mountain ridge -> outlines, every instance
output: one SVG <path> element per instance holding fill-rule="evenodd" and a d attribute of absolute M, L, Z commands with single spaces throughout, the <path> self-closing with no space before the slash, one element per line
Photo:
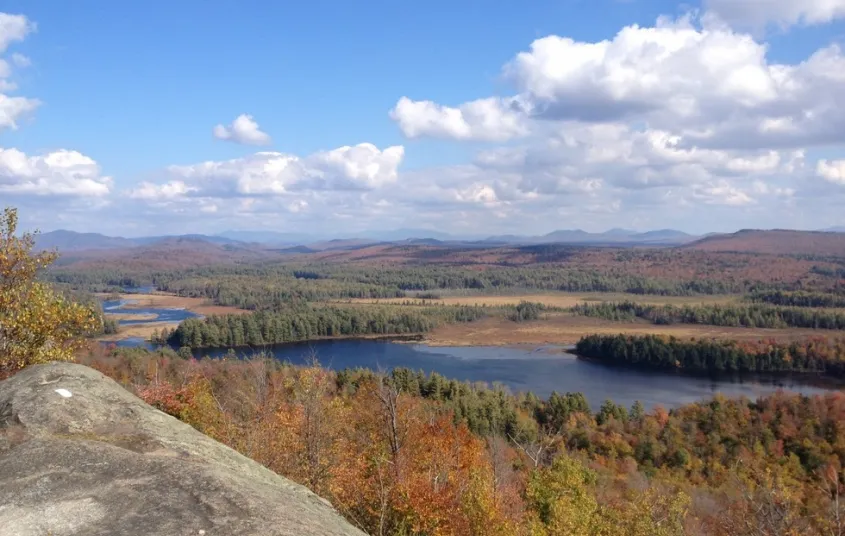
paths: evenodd
<path fill-rule="evenodd" d="M 734 233 L 711 233 L 696 235 L 673 229 L 661 229 L 638 231 L 616 228 L 600 233 L 587 232 L 581 229 L 560 229 L 541 235 L 521 235 L 515 234 L 491 235 L 484 238 L 453 235 L 448 233 L 418 229 L 401 229 L 380 232 L 370 231 L 329 238 L 301 233 L 262 231 L 229 231 L 216 235 L 201 234 L 165 235 L 130 238 L 92 233 L 82 233 L 66 230 L 58 230 L 36 235 L 36 249 L 57 249 L 63 252 L 106 251 L 169 245 L 175 243 L 205 243 L 233 248 L 264 249 L 278 251 L 301 252 L 356 248 L 377 244 L 451 246 L 541 245 L 550 244 L 634 247 L 638 246 L 667 247 L 733 247 L 789 252 L 790 248 L 777 248 L 771 243 L 765 246 L 759 243 L 743 244 L 736 242 L 737 237 L 748 237 L 753 232 L 756 240 L 776 240 L 772 238 L 764 239 L 765 233 L 779 233 L 780 238 L 792 243 L 801 236 L 812 237 L 827 236 L 830 242 L 845 234 L 845 227 L 832 227 L 814 231 L 804 231 L 784 229 L 742 229 Z M 724 246 L 714 246 L 715 237 L 720 237 Z M 734 244 L 728 245 L 725 237 L 733 237 Z M 829 248 L 819 246 L 814 250 L 826 252 Z"/>

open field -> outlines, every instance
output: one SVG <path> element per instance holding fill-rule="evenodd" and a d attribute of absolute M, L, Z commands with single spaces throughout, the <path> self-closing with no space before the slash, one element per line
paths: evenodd
<path fill-rule="evenodd" d="M 734 303 L 741 299 L 739 296 L 717 295 L 675 296 L 640 295 L 620 293 L 547 293 L 529 294 L 509 295 L 483 295 L 443 296 L 438 299 L 428 299 L 422 300 L 413 298 L 361 299 L 339 300 L 338 303 L 377 304 L 403 304 L 410 303 L 416 305 L 465 305 L 492 306 L 515 305 L 522 301 L 537 302 L 549 307 L 569 308 L 582 303 L 591 302 L 617 302 L 630 301 L 638 303 L 653 305 L 680 305 L 721 304 Z"/>
<path fill-rule="evenodd" d="M 147 322 L 156 320 L 158 317 L 158 315 L 153 313 L 143 314 L 134 314 L 126 313 L 120 314 L 109 314 L 108 318 L 118 321 L 130 320 L 135 321 L 142 321 Z"/>
<path fill-rule="evenodd" d="M 97 340 L 105 342 L 117 341 L 129 338 L 142 338 L 146 340 L 150 338 L 154 331 L 160 331 L 164 328 L 171 329 L 176 327 L 179 324 L 175 322 L 153 322 L 149 323 L 139 324 L 125 326 L 121 326 L 118 333 L 100 336 Z"/>
<path fill-rule="evenodd" d="M 487 318 L 475 322 L 444 325 L 425 335 L 425 343 L 438 346 L 502 346 L 522 344 L 574 344 L 584 336 L 595 334 L 617 334 L 621 333 L 634 335 L 661 334 L 684 338 L 709 338 L 743 340 L 756 340 L 768 338 L 785 341 L 815 336 L 824 336 L 832 334 L 827 330 L 740 328 L 682 324 L 674 325 L 655 325 L 645 321 L 631 322 L 617 322 L 564 314 L 555 314 L 541 320 L 519 323 L 499 318 Z"/>

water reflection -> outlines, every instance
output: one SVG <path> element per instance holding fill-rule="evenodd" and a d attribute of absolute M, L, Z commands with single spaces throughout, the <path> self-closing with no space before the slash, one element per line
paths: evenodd
<path fill-rule="evenodd" d="M 513 392 L 531 391 L 544 397 L 553 392 L 583 392 L 593 408 L 597 409 L 606 398 L 629 407 L 637 399 L 649 408 L 659 405 L 669 408 L 709 398 L 718 392 L 730 397 L 743 396 L 753 399 L 781 389 L 806 394 L 821 394 L 842 386 L 822 381 L 816 377 L 796 375 L 757 375 L 710 377 L 612 367 L 579 359 L 559 347 L 521 348 L 497 347 L 440 347 L 367 340 L 342 340 L 273 346 L 265 349 L 277 358 L 295 364 L 304 364 L 313 351 L 323 365 L 335 369 L 362 367 L 378 370 L 387 370 L 400 367 L 439 373 L 448 378 L 505 385 Z M 228 350 L 198 351 L 197 355 L 223 356 Z M 260 350 L 240 350 L 237 355 L 250 355 Z"/>

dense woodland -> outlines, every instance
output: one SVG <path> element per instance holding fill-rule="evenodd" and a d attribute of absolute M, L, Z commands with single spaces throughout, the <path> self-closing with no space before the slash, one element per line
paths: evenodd
<path fill-rule="evenodd" d="M 810 307 L 832 307 L 845 308 L 845 293 L 832 294 L 834 293 L 808 292 L 797 291 L 793 292 L 776 290 L 778 291 L 759 292 L 755 292 L 748 297 L 750 301 L 766 303 L 783 306 Z"/>
<path fill-rule="evenodd" d="M 216 304 L 251 309 L 271 310 L 289 302 L 355 298 L 378 298 L 401 297 L 420 291 L 506 292 L 532 290 L 583 292 L 621 292 L 640 294 L 686 296 L 690 295 L 802 290 L 806 288 L 837 289 L 840 281 L 835 273 L 814 275 L 809 268 L 797 268 L 793 279 L 721 277 L 714 269 L 707 269 L 707 276 L 682 276 L 683 270 L 657 271 L 655 276 L 649 268 L 665 259 L 640 255 L 630 258 L 620 252 L 621 260 L 606 259 L 610 264 L 583 265 L 572 263 L 547 263 L 513 266 L 490 265 L 414 264 L 402 265 L 289 261 L 217 265 L 171 270 L 134 269 L 131 265 L 87 268 L 71 266 L 57 267 L 45 275 L 49 281 L 79 289 L 102 292 L 128 287 L 150 286 L 184 296 L 207 298 Z M 746 270 L 738 260 L 738 270 Z"/>
<path fill-rule="evenodd" d="M 182 322 L 172 333 L 160 337 L 172 346 L 196 348 L 256 346 L 308 340 L 325 337 L 379 335 L 395 335 L 424 333 L 445 322 L 470 322 L 486 315 L 485 308 L 468 306 L 452 307 L 425 307 L 405 308 L 401 306 L 359 307 L 321 307 L 303 306 L 277 312 L 260 312 L 244 315 L 225 315 L 213 316 L 203 319 L 189 319 Z"/>
<path fill-rule="evenodd" d="M 842 534 L 845 507 L 839 499 L 843 491 L 842 461 L 845 454 L 845 398 L 838 394 L 812 398 L 779 394 L 753 401 L 717 398 L 670 411 L 619 407 L 610 402 L 592 409 L 580 394 L 554 394 L 546 400 L 400 369 L 386 377 L 362 369 L 335 373 L 319 367 L 292 367 L 270 360 L 182 360 L 167 351 L 153 353 L 136 349 L 92 350 L 82 360 L 115 378 L 150 403 L 328 498 L 343 515 L 372 535 L 593 535 L 597 536 L 764 535 L 804 536 Z"/>
<path fill-rule="evenodd" d="M 714 340 L 684 340 L 658 335 L 633 336 L 617 335 L 591 335 L 583 338 L 575 345 L 577 355 L 608 364 L 628 365 L 646 368 L 683 370 L 693 372 L 806 372 L 821 373 L 838 378 L 845 378 L 845 338 L 815 338 L 789 343 L 779 343 L 763 340 L 755 342 L 722 341 Z"/>
<path fill-rule="evenodd" d="M 741 305 L 689 305 L 683 306 L 642 304 L 628 301 L 619 303 L 608 302 L 579 304 L 573 307 L 573 312 L 585 316 L 618 321 L 628 321 L 641 318 L 660 325 L 677 324 L 704 324 L 720 326 L 760 328 L 786 328 L 790 327 L 837 330 L 845 329 L 845 312 L 803 307 L 780 307 L 763 304 Z"/>

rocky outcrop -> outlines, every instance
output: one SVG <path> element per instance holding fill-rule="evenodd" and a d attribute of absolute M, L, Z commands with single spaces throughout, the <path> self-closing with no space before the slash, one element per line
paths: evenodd
<path fill-rule="evenodd" d="M 305 488 L 286 479 L 148 405 L 99 372 L 77 364 L 55 363 L 31 367 L 0 383 L 0 532 L 3 536 L 128 535 L 194 535 L 221 536 L 250 535 L 364 535 L 343 519 L 327 502 Z"/>

